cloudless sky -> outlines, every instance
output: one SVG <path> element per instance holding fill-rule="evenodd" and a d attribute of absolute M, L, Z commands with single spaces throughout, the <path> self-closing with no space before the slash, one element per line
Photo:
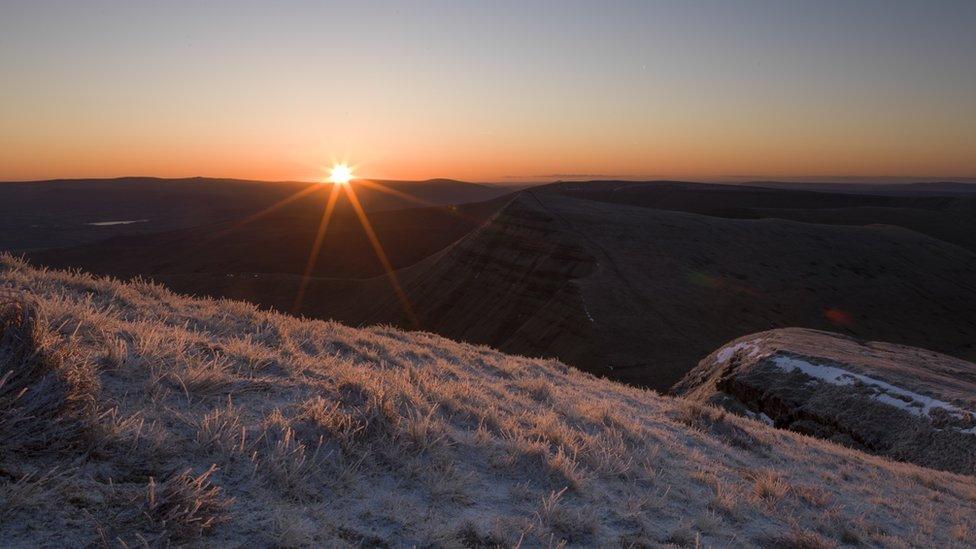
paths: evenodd
<path fill-rule="evenodd" d="M 419 1 L 401 2 L 0 0 L 0 180 L 132 175 L 240 177 L 262 179 L 315 179 L 332 160 L 350 160 L 363 176 L 408 179 L 447 177 L 486 181 L 604 176 L 681 178 L 879 176 L 976 177 L 976 1 L 633 1 Z"/>

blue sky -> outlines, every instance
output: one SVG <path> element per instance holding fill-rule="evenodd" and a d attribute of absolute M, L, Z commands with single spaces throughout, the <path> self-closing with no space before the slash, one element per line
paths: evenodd
<path fill-rule="evenodd" d="M 976 2 L 349 2 L 5 2 L 0 5 L 0 179 L 132 174 L 310 178 L 331 158 L 349 159 L 376 177 L 459 177 L 484 180 L 555 172 L 715 178 L 736 174 L 809 177 L 828 175 L 976 176 Z"/>

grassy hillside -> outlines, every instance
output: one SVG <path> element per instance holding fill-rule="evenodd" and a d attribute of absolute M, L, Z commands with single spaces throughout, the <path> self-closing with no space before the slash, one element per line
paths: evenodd
<path fill-rule="evenodd" d="M 959 546 L 975 543 L 976 479 L 887 461 L 676 399 L 598 379 L 554 361 L 521 358 L 423 333 L 406 333 L 383 327 L 360 329 L 263 312 L 243 302 L 186 299 L 151 283 L 123 283 L 73 273 L 38 270 L 8 256 L 0 256 L 0 284 L 7 296 L 0 310 L 0 537 L 1 545 L 161 544 L 200 541 L 215 545 L 405 545 L 482 546 L 624 545 L 831 547 L 837 544 Z"/>

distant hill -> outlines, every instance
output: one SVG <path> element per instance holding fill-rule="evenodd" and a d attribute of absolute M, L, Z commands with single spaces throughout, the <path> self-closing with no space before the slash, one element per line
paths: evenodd
<path fill-rule="evenodd" d="M 128 177 L 115 179 L 58 180 L 0 184 L 0 250 L 18 251 L 45 248 L 59 248 L 94 242 L 118 235 L 146 234 L 202 226 L 242 219 L 302 192 L 317 191 L 321 184 L 305 182 L 277 182 L 200 178 L 170 179 Z M 464 182 L 439 179 L 427 181 L 376 181 L 391 190 L 387 193 L 362 183 L 353 183 L 365 209 L 369 212 L 484 201 L 505 194 L 506 190 Z M 311 192 L 290 204 L 292 212 L 321 211 L 324 192 Z M 128 224 L 110 224 L 117 222 L 135 222 Z"/>
<path fill-rule="evenodd" d="M 330 189 L 322 187 L 299 204 L 290 205 L 244 223 L 232 221 L 157 233 L 120 236 L 85 245 L 36 251 L 27 254 L 33 261 L 56 267 L 78 267 L 92 272 L 122 277 L 212 273 L 238 275 L 244 273 L 299 275 L 304 273 L 320 225 Z M 409 266 L 447 246 L 481 225 L 511 198 L 502 198 L 491 201 L 447 206 L 431 206 L 369 212 L 368 218 L 394 268 Z M 368 278 L 382 274 L 384 269 L 348 200 L 342 198 L 337 204 L 318 252 L 312 276 L 334 278 Z"/>
<path fill-rule="evenodd" d="M 808 190 L 825 192 L 858 194 L 911 195 L 976 195 L 976 182 L 964 182 L 942 181 L 906 183 L 859 183 L 855 182 L 829 183 L 805 183 L 789 182 L 757 181 L 748 184 L 755 186 L 782 189 Z"/>
<path fill-rule="evenodd" d="M 976 195 L 965 192 L 884 193 L 885 188 L 976 188 L 965 184 L 873 185 L 837 184 L 821 187 L 810 184 L 784 184 L 779 188 L 745 185 L 707 184 L 670 181 L 633 182 L 619 181 L 594 181 L 589 182 L 560 183 L 536 187 L 537 192 L 551 192 L 579 198 L 626 205 L 688 212 L 719 217 L 747 219 L 774 218 L 826 224 L 851 225 L 883 224 L 904 227 L 976 251 Z"/>
<path fill-rule="evenodd" d="M 263 312 L 248 303 L 190 299 L 145 282 L 127 284 L 77 273 L 39 270 L 0 254 L 0 402 L 0 542 L 6 546 L 443 546 L 602 547 L 695 546 L 830 547 L 841 545 L 962 547 L 976 543 L 970 519 L 976 515 L 976 479 L 894 462 L 727 414 L 720 410 L 599 379 L 555 361 L 513 356 L 424 333 L 409 333 L 386 327 L 363 329 Z"/>

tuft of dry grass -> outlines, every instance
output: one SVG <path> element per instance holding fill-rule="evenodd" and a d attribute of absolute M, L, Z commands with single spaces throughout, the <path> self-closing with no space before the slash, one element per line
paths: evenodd
<path fill-rule="evenodd" d="M 770 470 L 761 470 L 751 474 L 753 482 L 752 487 L 752 496 L 765 503 L 775 504 L 785 496 L 791 489 L 790 484 L 784 479 L 782 474 L 778 472 Z"/>
<path fill-rule="evenodd" d="M 832 500 L 830 492 L 824 488 L 813 485 L 797 485 L 792 488 L 793 493 L 801 500 L 814 507 L 819 508 L 823 508 L 830 504 Z"/>
<path fill-rule="evenodd" d="M 162 538 L 168 541 L 183 541 L 198 537 L 204 532 L 220 522 L 227 520 L 226 510 L 233 501 L 222 495 L 220 488 L 212 484 L 209 479 L 216 468 L 214 464 L 206 472 L 196 476 L 188 469 L 170 477 L 158 484 L 151 476 L 142 499 L 140 516 L 148 523 L 151 530 L 164 532 Z"/>
<path fill-rule="evenodd" d="M 322 439 L 310 444 L 298 439 L 288 419 L 283 416 L 279 410 L 275 410 L 266 420 L 260 436 L 251 446 L 252 475 L 256 481 L 265 483 L 291 500 L 306 501 L 318 497 L 319 493 L 322 451 Z"/>
<path fill-rule="evenodd" d="M 567 543 L 585 544 L 596 532 L 598 527 L 597 520 L 592 508 L 587 507 L 575 508 L 562 502 L 566 494 L 566 487 L 558 492 L 554 491 L 543 497 L 537 512 L 537 516 L 541 526 L 556 535 L 556 539 L 562 540 Z"/>

